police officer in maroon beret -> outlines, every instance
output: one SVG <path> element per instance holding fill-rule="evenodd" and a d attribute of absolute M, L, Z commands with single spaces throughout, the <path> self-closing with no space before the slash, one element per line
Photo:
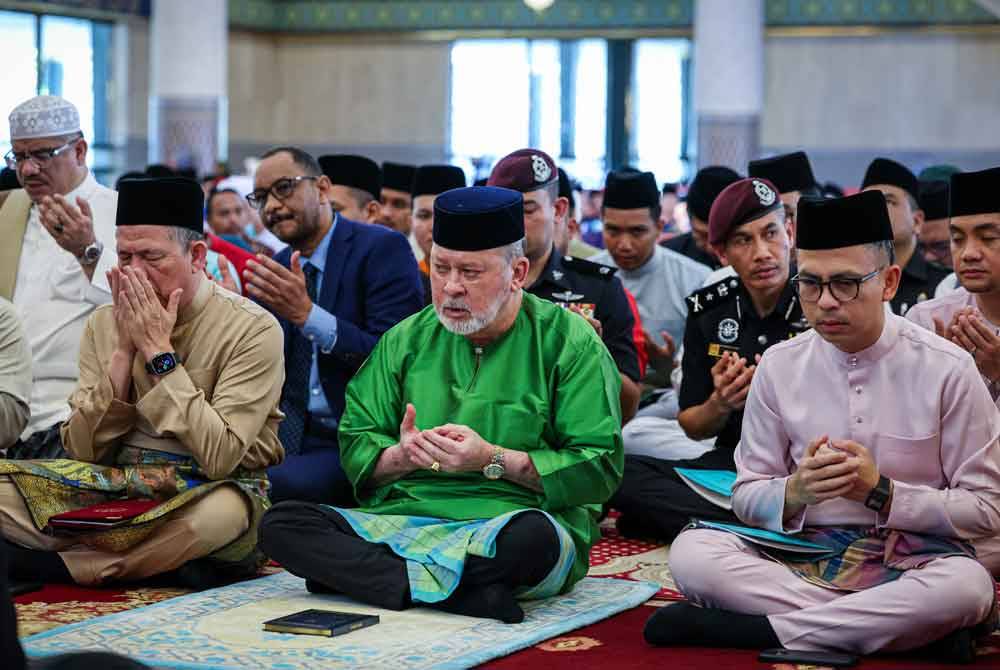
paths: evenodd
<path fill-rule="evenodd" d="M 525 290 L 578 313 L 588 320 L 602 338 L 622 376 L 621 407 L 624 422 L 635 414 L 639 399 L 641 374 L 633 332 L 635 321 L 622 283 L 615 275 L 617 269 L 559 253 L 555 248 L 555 221 L 564 216 L 569 205 L 567 198 L 559 196 L 558 171 L 552 158 L 544 152 L 534 149 L 520 149 L 499 160 L 489 177 L 488 184 L 520 191 L 524 195 L 525 252 L 531 265 L 525 284 Z"/>
<path fill-rule="evenodd" d="M 667 460 L 646 456 L 627 456 L 623 485 L 610 504 L 622 513 L 617 526 L 623 534 L 673 539 L 692 518 L 738 522 L 733 513 L 709 502 L 686 485 L 675 472 L 674 467 L 735 471 L 734 450 L 739 441 L 744 407 L 757 361 L 768 347 L 809 328 L 790 280 L 793 234 L 776 187 L 765 179 L 749 178 L 735 182 L 722 191 L 710 209 L 708 232 L 711 249 L 738 274 L 701 289 L 687 297 L 689 311 L 685 329 L 678 422 L 691 440 L 715 439 L 715 447 L 693 460 Z"/>

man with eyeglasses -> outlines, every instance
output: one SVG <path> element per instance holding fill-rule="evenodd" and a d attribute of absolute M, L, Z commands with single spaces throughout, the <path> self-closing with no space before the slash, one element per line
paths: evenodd
<path fill-rule="evenodd" d="M 673 540 L 693 517 L 734 522 L 733 513 L 706 500 L 689 488 L 675 471 L 675 467 L 705 470 L 736 470 L 732 454 L 740 438 L 743 410 L 758 358 L 769 347 L 809 329 L 789 278 L 793 235 L 776 188 L 766 179 L 742 179 L 725 188 L 713 203 L 708 220 L 708 240 L 716 254 L 737 274 L 691 294 L 687 299 L 689 311 L 684 334 L 683 377 L 679 395 L 680 413 L 676 421 L 658 416 L 639 416 L 622 431 L 627 455 L 623 483 L 610 504 L 621 512 L 617 528 L 625 535 Z M 714 447 L 706 451 L 705 440 L 714 440 Z"/>
<path fill-rule="evenodd" d="M 973 359 L 959 347 L 884 309 L 899 285 L 901 269 L 894 264 L 890 218 L 882 192 L 870 191 L 835 200 L 804 199 L 799 203 L 797 287 L 803 308 L 814 330 L 769 348 L 759 363 L 747 401 L 740 444 L 736 449 L 737 479 L 733 491 L 733 509 L 743 523 L 823 545 L 829 550 L 817 557 L 790 554 L 747 542 L 731 533 L 702 527 L 683 531 L 671 546 L 670 567 L 678 586 L 692 602 L 662 608 L 648 623 L 644 635 L 653 644 L 756 648 L 783 647 L 805 650 L 862 653 L 911 650 L 935 642 L 928 652 L 953 662 L 973 660 L 976 629 L 992 630 L 995 586 L 988 570 L 976 560 L 975 546 L 1000 532 L 1000 415 L 981 381 Z"/>
<path fill-rule="evenodd" d="M 0 196 L 0 227 L 5 242 L 0 246 L 0 296 L 10 299 L 18 311 L 31 350 L 34 376 L 30 404 L 31 418 L 19 441 L 6 452 L 8 458 L 39 458 L 64 456 L 58 428 L 71 412 L 67 400 L 76 385 L 80 341 L 85 322 L 95 308 L 112 300 L 105 273 L 114 265 L 114 224 L 118 194 L 98 183 L 86 165 L 88 145 L 81 132 L 78 110 L 69 102 L 56 96 L 38 96 L 16 107 L 9 116 L 12 147 L 5 157 L 8 166 L 15 170 L 22 188 Z"/>
<path fill-rule="evenodd" d="M 919 181 L 911 171 L 901 164 L 886 158 L 876 158 L 867 168 L 862 184 L 862 190 L 880 190 L 884 195 L 887 203 L 894 236 L 893 243 L 898 264 L 902 269 L 900 285 L 889 305 L 896 314 L 903 315 L 915 304 L 932 298 L 939 283 L 950 274 L 948 268 L 927 261 L 918 248 L 917 232 L 921 227 L 926 215 L 919 206 Z"/>
<path fill-rule="evenodd" d="M 265 227 L 290 246 L 272 259 L 262 255 L 248 262 L 243 276 L 247 295 L 268 307 L 279 319 L 285 334 L 285 378 L 280 409 L 286 414 L 278 433 L 287 456 L 281 465 L 270 468 L 271 498 L 276 501 L 292 499 L 353 506 L 353 492 L 341 466 L 337 432 L 344 405 L 344 390 L 384 332 L 423 307 L 423 293 L 416 263 L 405 236 L 384 227 L 358 223 L 333 212 L 330 180 L 312 156 L 296 147 L 278 147 L 265 153 L 254 177 L 254 191 L 246 198 L 259 212 Z"/>

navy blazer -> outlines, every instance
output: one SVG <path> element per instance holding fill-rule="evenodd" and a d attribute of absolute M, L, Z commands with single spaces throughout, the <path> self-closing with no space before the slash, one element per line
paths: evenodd
<path fill-rule="evenodd" d="M 419 269 L 408 241 L 402 234 L 380 225 L 358 223 L 339 216 L 330 243 L 317 304 L 337 318 L 337 338 L 333 349 L 328 355 L 317 349 L 319 373 L 328 404 L 337 420 L 344 411 L 346 386 L 370 353 L 382 334 L 405 318 L 425 307 Z M 285 354 L 288 361 L 289 347 L 297 327 L 278 316 L 285 334 Z M 292 250 L 289 246 L 273 258 L 285 267 L 289 267 Z"/>

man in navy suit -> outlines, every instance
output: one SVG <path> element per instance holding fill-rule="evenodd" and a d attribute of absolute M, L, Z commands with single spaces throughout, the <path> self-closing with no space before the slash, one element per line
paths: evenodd
<path fill-rule="evenodd" d="M 278 432 L 287 455 L 283 463 L 269 469 L 272 501 L 294 499 L 351 506 L 353 491 L 341 468 L 337 438 L 338 422 L 344 408 L 344 389 L 384 332 L 425 305 L 417 265 L 406 237 L 387 228 L 355 222 L 334 213 L 331 203 L 331 182 L 311 155 L 294 147 L 280 147 L 265 153 L 255 175 L 255 190 L 248 198 L 269 230 L 290 246 L 270 260 L 263 255 L 248 263 L 244 278 L 248 295 L 268 307 L 279 318 L 285 333 L 285 379 L 280 406 L 286 416 Z"/>

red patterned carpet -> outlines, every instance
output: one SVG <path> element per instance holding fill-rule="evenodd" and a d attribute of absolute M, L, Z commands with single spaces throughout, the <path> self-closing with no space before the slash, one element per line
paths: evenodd
<path fill-rule="evenodd" d="M 667 547 L 621 538 L 609 523 L 603 526 L 604 537 L 591 551 L 591 576 L 655 581 L 662 585 L 660 592 L 645 605 L 482 666 L 494 670 L 580 670 L 584 668 L 604 668 L 709 670 L 744 669 L 796 670 L 795 666 L 766 666 L 756 661 L 756 652 L 746 651 L 690 648 L 656 649 L 643 642 L 641 632 L 647 618 L 659 607 L 684 598 L 677 591 L 667 565 Z M 183 594 L 184 590 L 160 588 L 112 589 L 89 589 L 67 586 L 48 586 L 41 591 L 16 597 L 21 635 L 28 635 L 94 617 L 144 606 Z M 860 667 L 876 670 L 929 670 L 943 666 L 911 656 L 865 659 Z M 970 669 L 1000 668 L 1000 635 L 995 635 L 988 646 L 979 650 L 979 659 Z"/>

